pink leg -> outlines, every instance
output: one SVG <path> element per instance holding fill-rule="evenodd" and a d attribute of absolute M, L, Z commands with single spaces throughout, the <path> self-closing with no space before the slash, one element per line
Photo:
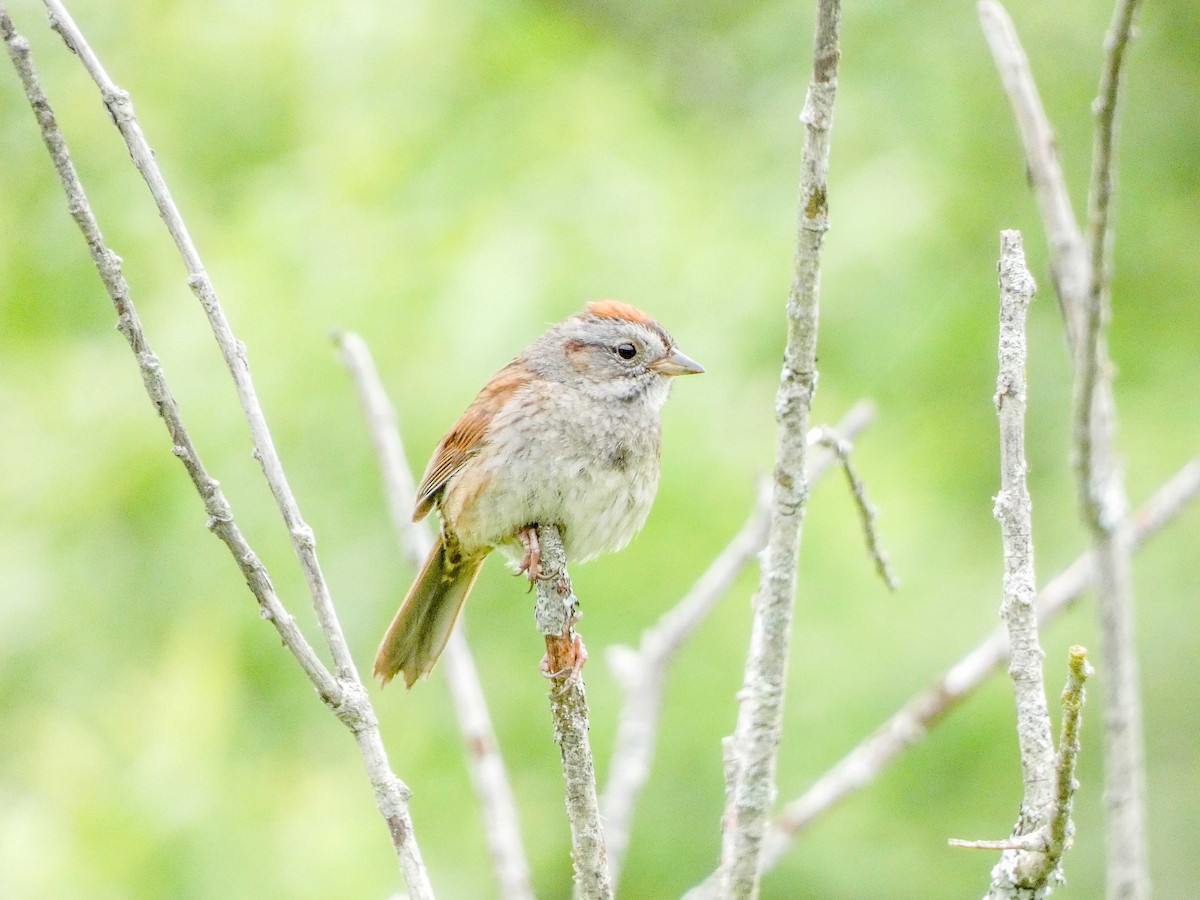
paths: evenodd
<path fill-rule="evenodd" d="M 569 665 L 557 671 L 550 671 L 551 665 L 549 655 L 544 656 L 540 664 L 539 668 L 543 676 L 552 679 L 567 675 L 561 690 L 565 691 L 579 679 L 582 668 L 589 657 L 580 634 L 574 634 L 571 644 L 571 656 Z"/>
<path fill-rule="evenodd" d="M 536 526 L 528 526 L 519 531 L 517 535 L 525 549 L 525 555 L 518 571 L 526 573 L 531 585 L 540 578 L 540 545 Z"/>

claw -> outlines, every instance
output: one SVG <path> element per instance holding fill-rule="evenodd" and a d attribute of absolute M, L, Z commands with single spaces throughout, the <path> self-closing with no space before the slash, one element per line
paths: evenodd
<path fill-rule="evenodd" d="M 540 546 L 536 525 L 531 525 L 520 530 L 517 535 L 525 550 L 525 555 L 517 571 L 526 574 L 532 586 L 539 578 L 541 574 L 540 565 Z"/>
<path fill-rule="evenodd" d="M 571 664 L 557 671 L 551 672 L 549 654 L 545 655 L 539 665 L 540 672 L 546 679 L 556 679 L 565 675 L 566 677 L 559 689 L 555 692 L 555 696 L 560 696 L 568 690 L 579 680 L 581 671 L 588 658 L 588 654 L 580 635 L 575 633 L 571 641 Z"/>

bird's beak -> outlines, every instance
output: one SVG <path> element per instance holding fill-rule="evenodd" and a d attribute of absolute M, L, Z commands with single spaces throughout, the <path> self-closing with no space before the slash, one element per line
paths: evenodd
<path fill-rule="evenodd" d="M 676 349 L 668 356 L 651 365 L 652 369 L 663 375 L 672 376 L 703 373 L 705 369 L 698 363 Z"/>

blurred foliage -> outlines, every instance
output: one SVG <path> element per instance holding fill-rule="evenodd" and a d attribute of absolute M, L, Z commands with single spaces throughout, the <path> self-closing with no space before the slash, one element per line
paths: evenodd
<path fill-rule="evenodd" d="M 788 284 L 812 11 L 807 4 L 493 0 L 297 4 L 135 0 L 76 10 L 86 34 L 134 103 L 249 355 L 281 452 L 318 544 L 348 634 L 363 669 L 412 574 L 398 559 L 354 396 L 327 340 L 331 329 L 357 329 L 370 340 L 403 420 L 414 469 L 488 376 L 544 328 L 592 298 L 617 295 L 650 309 L 710 371 L 678 386 L 666 413 L 663 490 L 645 533 L 627 550 L 574 573 L 587 613 L 594 742 L 603 779 L 620 699 L 601 651 L 631 641 L 681 594 L 744 519 L 755 477 L 771 469 L 783 302 Z M 14 75 L 0 76 L 0 817 L 0 894 L 6 897 L 385 897 L 400 879 L 352 741 L 318 702 L 257 611 L 169 449 L 65 205 Z M 872 574 L 846 494 L 833 480 L 815 492 L 806 529 L 780 776 L 781 799 L 793 796 L 997 623 L 1002 558 L 990 500 L 998 485 L 994 387 L 998 230 L 1020 227 L 1042 291 L 1031 313 L 1029 454 L 1040 577 L 1046 580 L 1084 548 L 1068 462 L 1069 373 L 1041 235 L 1008 109 L 969 3 L 848 4 L 830 186 L 817 420 L 832 421 L 863 395 L 881 408 L 857 452 L 904 588 L 890 597 Z M 1147 5 L 1130 59 L 1123 117 L 1112 345 L 1130 494 L 1136 503 L 1200 447 L 1198 191 L 1196 4 Z M 1007 835 L 1020 799 L 1011 692 L 996 678 L 874 784 L 819 821 L 764 883 L 765 898 L 962 897 L 982 890 L 992 858 L 946 848 L 945 838 Z M 293 612 L 315 634 L 302 580 L 253 459 L 241 413 L 175 253 L 90 83 L 29 0 L 8 4 L 27 35 L 109 242 L 122 256 L 146 325 L 200 448 Z M 730 731 L 748 633 L 749 572 L 686 649 L 672 674 L 657 766 L 639 811 L 623 895 L 676 896 L 716 862 L 721 799 L 719 739 Z M 1200 875 L 1193 839 L 1200 767 L 1189 725 L 1200 717 L 1194 632 L 1200 548 L 1193 511 L 1136 560 L 1154 880 L 1162 896 L 1189 896 Z M 468 624 L 518 799 L 539 895 L 568 897 L 569 844 L 528 596 L 493 562 L 472 601 Z M 411 691 L 375 692 L 395 770 L 414 788 L 413 818 L 442 897 L 491 896 L 493 882 L 445 686 L 438 675 Z M 1107 3 L 1014 4 L 1081 209 Z M 1087 709 L 1075 843 L 1061 897 L 1101 896 L 1101 667 Z M 1091 600 L 1045 631 L 1049 691 L 1057 697 L 1070 642 L 1098 649 Z"/>

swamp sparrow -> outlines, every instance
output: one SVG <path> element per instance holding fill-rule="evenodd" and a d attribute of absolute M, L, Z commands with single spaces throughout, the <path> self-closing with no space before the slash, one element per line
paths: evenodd
<path fill-rule="evenodd" d="M 442 652 L 486 555 L 497 547 L 534 581 L 538 575 L 537 524 L 559 525 L 568 559 L 578 563 L 623 548 L 645 523 L 659 481 L 661 414 L 674 376 L 704 372 L 701 366 L 677 350 L 669 333 L 640 310 L 618 301 L 601 301 L 549 330 L 492 378 L 437 447 L 417 491 L 414 521 L 422 520 L 436 506 L 442 517 L 441 533 L 381 643 L 373 670 L 385 684 L 400 672 L 407 686 L 429 673 Z"/>

